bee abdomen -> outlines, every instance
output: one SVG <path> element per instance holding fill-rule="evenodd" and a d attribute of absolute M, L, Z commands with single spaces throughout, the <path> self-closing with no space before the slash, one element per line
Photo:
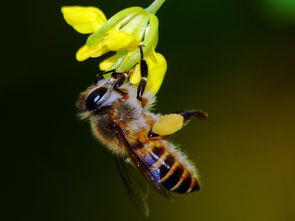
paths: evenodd
<path fill-rule="evenodd" d="M 169 172 L 163 177 L 161 179 L 161 184 L 168 190 L 179 193 L 187 193 L 200 190 L 200 186 L 197 180 L 193 177 L 191 172 L 182 164 L 181 163 L 176 161 L 174 166 L 170 168 Z"/>
<path fill-rule="evenodd" d="M 179 193 L 187 193 L 197 191 L 201 190 L 200 185 L 197 180 L 197 179 L 192 176 L 191 173 L 186 174 L 188 175 L 182 177 L 180 182 L 175 186 L 174 187 L 172 191 Z"/>
<path fill-rule="evenodd" d="M 186 193 L 200 190 L 200 186 L 197 180 L 193 176 L 191 171 L 182 163 L 172 154 L 167 151 L 162 147 L 154 147 L 151 152 L 151 155 L 154 159 L 153 170 L 158 172 L 160 180 L 159 180 L 164 188 L 168 189 L 167 190 L 179 193 Z"/>
<path fill-rule="evenodd" d="M 144 161 L 151 171 L 155 177 L 162 185 L 167 190 L 179 193 L 187 193 L 200 190 L 200 186 L 198 182 L 194 176 L 193 177 L 194 172 L 189 170 L 189 168 L 185 162 L 181 162 L 178 158 L 178 156 L 170 152 L 168 148 L 160 142 L 155 141 L 145 145 L 146 151 L 144 155 Z M 143 152 L 143 147 L 137 150 Z"/>

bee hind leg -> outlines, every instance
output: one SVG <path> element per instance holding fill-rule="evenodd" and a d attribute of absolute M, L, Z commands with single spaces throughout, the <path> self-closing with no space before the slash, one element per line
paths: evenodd
<path fill-rule="evenodd" d="M 179 114 L 174 113 L 172 114 L 164 115 L 163 117 L 156 122 L 154 124 L 148 136 L 151 138 L 158 137 L 167 138 L 168 136 L 173 134 L 182 128 L 184 124 L 184 118 L 183 116 Z"/>
<path fill-rule="evenodd" d="M 152 130 L 149 132 L 148 137 L 151 138 L 158 138 L 162 137 L 163 138 L 167 138 L 168 136 L 173 134 L 182 128 L 193 116 L 197 117 L 200 119 L 207 119 L 208 115 L 207 113 L 202 111 L 196 110 L 191 110 L 187 111 L 184 111 L 176 113 L 165 115 L 153 125 Z"/>
<path fill-rule="evenodd" d="M 193 116 L 198 118 L 199 119 L 207 119 L 208 117 L 208 113 L 204 112 L 200 110 L 186 110 L 188 111 L 184 111 L 176 112 L 176 113 L 181 115 L 182 116 L 183 116 L 185 122 L 189 121 Z"/>

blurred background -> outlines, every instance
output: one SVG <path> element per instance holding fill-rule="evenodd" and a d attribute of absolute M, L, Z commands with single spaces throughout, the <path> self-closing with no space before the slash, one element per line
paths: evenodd
<path fill-rule="evenodd" d="M 243 221 L 295 221 L 295 137 L 295 55 L 295 0 L 233 0 L 183 1 L 167 0 L 157 14 L 160 20 L 160 37 L 157 50 L 166 56 L 168 63 L 168 72 L 158 96 L 157 112 L 166 113 L 189 108 L 201 109 L 209 113 L 209 119 L 205 121 L 194 120 L 184 129 L 172 137 L 173 142 L 180 144 L 182 148 L 196 164 L 200 171 L 203 188 L 202 192 L 185 195 L 175 195 L 176 203 L 170 203 L 152 190 L 148 200 L 150 207 L 150 216 L 144 219 L 156 221 L 160 220 Z M 108 18 L 123 8 L 138 5 L 146 8 L 152 0 L 90 0 L 44 1 L 29 0 L 7 3 L 2 6 L 2 72 L 0 77 L 1 123 L 2 180 L 1 197 L 4 203 L 1 220 L 64 220 L 78 221 L 117 220 L 142 220 L 143 216 L 132 205 L 116 170 L 112 155 L 92 137 L 88 123 L 79 121 L 76 115 L 75 104 L 78 94 L 90 84 L 98 70 L 99 60 L 93 58 L 79 64 L 75 59 L 75 52 L 86 41 L 86 36 L 75 32 L 63 19 L 59 8 L 64 5 L 92 5 L 101 8 Z"/>

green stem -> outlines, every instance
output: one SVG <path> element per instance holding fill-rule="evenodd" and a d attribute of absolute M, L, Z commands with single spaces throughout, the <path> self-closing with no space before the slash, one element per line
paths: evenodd
<path fill-rule="evenodd" d="M 155 14 L 161 6 L 165 1 L 166 0 L 155 0 L 152 4 L 145 9 L 146 11 L 152 14 Z"/>

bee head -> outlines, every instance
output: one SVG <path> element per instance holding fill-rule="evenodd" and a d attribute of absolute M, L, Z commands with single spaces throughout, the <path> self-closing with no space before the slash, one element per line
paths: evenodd
<path fill-rule="evenodd" d="M 82 112 L 92 112 L 97 110 L 103 107 L 107 106 L 111 104 L 111 100 L 110 99 L 113 89 L 114 84 L 114 80 L 110 78 L 111 79 L 104 79 L 99 81 L 94 85 L 90 86 L 85 92 L 81 93 L 81 94 L 76 105 L 78 109 Z"/>

